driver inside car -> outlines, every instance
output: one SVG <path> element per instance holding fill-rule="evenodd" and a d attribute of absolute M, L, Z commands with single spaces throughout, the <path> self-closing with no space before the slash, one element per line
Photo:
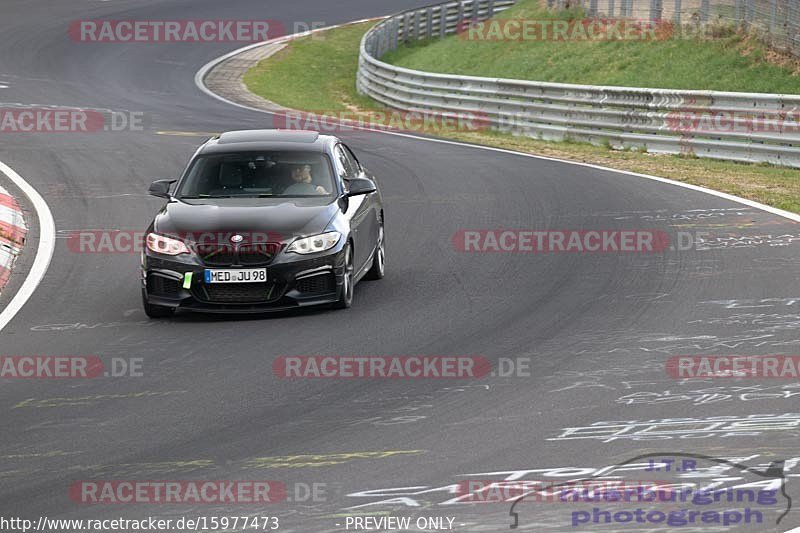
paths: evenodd
<path fill-rule="evenodd" d="M 313 184 L 312 179 L 311 165 L 307 164 L 295 166 L 291 172 L 292 183 L 283 191 L 283 194 L 330 194 L 323 186 Z"/>

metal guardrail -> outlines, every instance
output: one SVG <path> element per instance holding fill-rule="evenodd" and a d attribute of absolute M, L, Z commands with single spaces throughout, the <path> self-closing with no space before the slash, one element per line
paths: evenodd
<path fill-rule="evenodd" d="M 383 55 L 405 43 L 432 38 L 440 38 L 458 31 L 471 22 L 484 20 L 514 4 L 517 0 L 458 0 L 400 13 L 382 21 L 364 35 L 360 47 L 357 87 L 360 92 L 390 107 L 415 112 L 478 116 L 500 131 L 549 140 L 574 140 L 657 153 L 681 153 L 710 158 L 750 162 L 764 162 L 800 168 L 800 95 L 653 89 L 563 84 L 432 73 L 398 67 L 381 61 Z"/>

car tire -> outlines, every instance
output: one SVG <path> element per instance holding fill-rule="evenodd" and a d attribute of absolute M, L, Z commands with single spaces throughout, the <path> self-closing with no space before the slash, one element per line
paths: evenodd
<path fill-rule="evenodd" d="M 343 282 L 340 296 L 335 305 L 336 308 L 341 309 L 349 308 L 352 306 L 353 294 L 353 272 L 354 270 L 351 245 L 348 243 L 345 247 L 344 259 L 345 263 L 344 267 Z"/>
<path fill-rule="evenodd" d="M 144 311 L 147 317 L 154 319 L 167 318 L 173 316 L 175 312 L 175 308 L 164 306 L 154 305 L 147 302 L 144 293 L 143 296 L 143 305 Z"/>
<path fill-rule="evenodd" d="M 378 242 L 373 257 L 373 262 L 371 267 L 365 276 L 365 279 L 372 280 L 381 280 L 385 275 L 385 240 L 383 223 L 381 223 L 379 227 L 379 235 Z"/>

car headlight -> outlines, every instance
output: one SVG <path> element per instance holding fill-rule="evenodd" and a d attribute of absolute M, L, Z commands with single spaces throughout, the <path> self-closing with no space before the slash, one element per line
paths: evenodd
<path fill-rule="evenodd" d="M 188 254 L 190 251 L 184 242 L 168 237 L 154 233 L 149 233 L 146 238 L 146 244 L 148 249 L 154 252 L 166 255 L 174 256 L 182 254 Z"/>
<path fill-rule="evenodd" d="M 320 252 L 333 248 L 339 241 L 342 235 L 338 232 L 334 231 L 295 240 L 288 248 L 286 252 L 292 252 L 300 254 L 308 254 Z"/>

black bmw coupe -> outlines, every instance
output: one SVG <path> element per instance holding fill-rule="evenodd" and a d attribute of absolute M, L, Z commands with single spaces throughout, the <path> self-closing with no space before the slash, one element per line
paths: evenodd
<path fill-rule="evenodd" d="M 168 200 L 147 229 L 142 257 L 142 293 L 145 312 L 151 318 L 167 317 L 179 309 L 207 312 L 238 313 L 272 311 L 327 304 L 342 308 L 351 307 L 354 286 L 361 278 L 381 279 L 385 268 L 384 215 L 382 199 L 375 180 L 340 139 L 310 131 L 270 130 L 248 130 L 224 133 L 205 142 L 193 156 L 179 180 L 158 180 L 151 185 L 148 193 Z"/>

